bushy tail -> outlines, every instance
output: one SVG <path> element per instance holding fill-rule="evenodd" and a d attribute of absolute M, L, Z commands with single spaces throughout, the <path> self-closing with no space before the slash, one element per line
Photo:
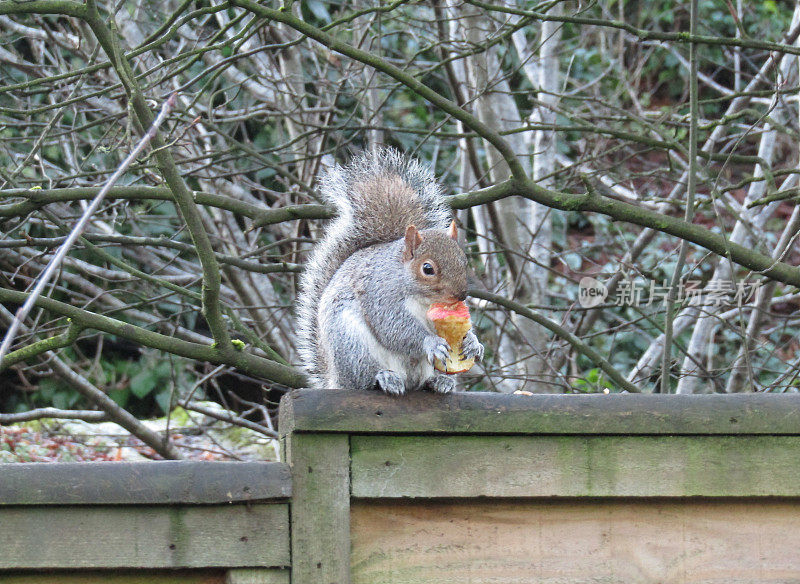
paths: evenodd
<path fill-rule="evenodd" d="M 357 250 L 376 244 L 394 241 L 403 237 L 407 226 L 414 223 L 418 229 L 447 228 L 452 218 L 451 211 L 432 172 L 417 161 L 406 157 L 392 149 L 380 149 L 359 155 L 344 167 L 336 165 L 320 177 L 320 191 L 328 203 L 336 209 L 338 215 L 326 228 L 322 237 L 308 258 L 300 283 L 297 312 L 298 338 L 298 353 L 314 387 L 321 387 L 321 373 L 319 369 L 317 316 L 320 297 L 333 276 L 344 261 Z"/>

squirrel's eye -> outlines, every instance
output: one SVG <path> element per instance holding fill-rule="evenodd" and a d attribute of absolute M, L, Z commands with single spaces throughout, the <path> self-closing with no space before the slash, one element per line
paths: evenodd
<path fill-rule="evenodd" d="M 422 273 L 428 276 L 431 276 L 435 274 L 435 270 L 432 264 L 428 262 L 427 262 L 422 265 Z"/>

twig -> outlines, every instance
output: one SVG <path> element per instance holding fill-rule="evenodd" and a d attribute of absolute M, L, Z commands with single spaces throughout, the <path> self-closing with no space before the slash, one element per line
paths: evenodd
<path fill-rule="evenodd" d="M 128 339 L 143 345 L 177 355 L 218 364 L 230 365 L 253 375 L 265 378 L 290 387 L 303 387 L 307 382 L 304 375 L 295 369 L 244 351 L 235 351 L 221 355 L 214 347 L 203 343 L 186 341 L 176 337 L 155 332 L 120 320 L 77 308 L 73 305 L 57 301 L 47 297 L 42 297 L 37 300 L 37 304 L 46 310 L 71 318 L 73 322 L 87 329 L 97 330 Z M 27 299 L 27 293 L 8 290 L 0 286 L 0 302 L 22 302 Z"/>
<path fill-rule="evenodd" d="M 467 294 L 477 298 L 481 298 L 500 305 L 538 323 L 569 343 L 575 350 L 589 358 L 621 388 L 632 393 L 641 393 L 640 389 L 628 380 L 604 358 L 595 350 L 567 330 L 551 320 L 538 314 L 522 305 L 495 294 L 475 289 L 470 289 Z"/>
<path fill-rule="evenodd" d="M 55 373 L 81 394 L 85 398 L 99 407 L 105 413 L 107 418 L 121 426 L 152 448 L 164 458 L 177 460 L 183 458 L 169 437 L 162 437 L 159 433 L 148 428 L 130 413 L 115 402 L 105 393 L 91 383 L 83 376 L 51 351 L 41 356 L 49 356 L 49 363 Z M 0 319 L 10 323 L 13 318 L 10 312 L 0 304 Z"/>
<path fill-rule="evenodd" d="M 697 161 L 697 139 L 699 108 L 698 101 L 698 86 L 697 77 L 698 69 L 697 44 L 691 43 L 689 56 L 690 68 L 689 82 L 690 86 L 690 117 L 689 140 L 689 171 L 685 212 L 684 219 L 687 224 L 691 224 L 694 214 L 694 203 L 696 192 L 698 166 Z M 664 346 L 662 358 L 660 392 L 665 394 L 670 392 L 670 378 L 671 352 L 673 337 L 673 322 L 676 306 L 676 295 L 688 251 L 688 242 L 685 238 L 680 241 L 679 256 L 673 272 L 666 302 L 667 312 L 665 319 Z M 690 12 L 690 35 L 695 36 L 698 18 L 698 0 L 692 0 Z"/>
<path fill-rule="evenodd" d="M 220 421 L 226 422 L 252 430 L 272 438 L 278 438 L 277 432 L 260 425 L 227 412 L 223 413 L 213 409 L 191 402 L 180 400 L 177 404 L 185 409 L 202 414 Z"/>
<path fill-rule="evenodd" d="M 50 407 L 46 407 L 13 414 L 0 414 L 0 424 L 11 424 L 31 421 L 43 419 L 59 419 L 80 420 L 92 422 L 98 422 L 105 421 L 109 419 L 106 413 L 102 411 L 90 410 L 66 410 Z"/>
<path fill-rule="evenodd" d="M 17 311 L 0 346 L 0 371 L 3 367 L 3 359 L 8 352 L 23 321 L 27 316 L 55 272 L 59 267 L 72 246 L 81 234 L 108 192 L 127 169 L 136 159 L 156 134 L 159 127 L 165 120 L 175 105 L 177 98 L 177 94 L 173 94 L 164 104 L 159 114 L 151 126 L 133 150 L 112 175 L 92 201 L 39 277 L 36 285 L 26 301 Z"/>

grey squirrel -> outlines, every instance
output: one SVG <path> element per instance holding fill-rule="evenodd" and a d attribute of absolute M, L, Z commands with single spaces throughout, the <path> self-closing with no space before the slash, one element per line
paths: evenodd
<path fill-rule="evenodd" d="M 450 208 L 431 171 L 393 149 L 380 149 L 357 156 L 346 167 L 335 166 L 320 178 L 320 193 L 337 211 L 337 217 L 330 223 L 308 259 L 301 281 L 298 299 L 298 350 L 313 388 L 377 389 L 397 395 L 424 388 L 443 393 L 451 392 L 455 386 L 454 377 L 436 372 L 432 364 L 435 358 L 445 360 L 450 348 L 446 341 L 435 334 L 426 312 L 431 303 L 463 301 L 467 293 L 467 258 L 457 242 L 457 231 Z M 462 343 L 462 356 L 481 359 L 484 349 L 471 329 Z"/>

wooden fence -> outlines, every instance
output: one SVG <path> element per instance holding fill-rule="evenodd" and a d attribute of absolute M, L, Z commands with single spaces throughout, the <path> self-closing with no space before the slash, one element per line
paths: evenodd
<path fill-rule="evenodd" d="M 292 491 L 289 467 L 283 463 L 168 462 L 110 463 L 12 464 L 0 465 L 0 584 L 67 584 L 92 583 L 135 584 L 288 584 L 290 561 L 288 500 Z"/>
<path fill-rule="evenodd" d="M 0 466 L 0 582 L 14 584 L 101 582 L 117 583 L 340 584 L 550 583 L 800 583 L 800 395 L 684 396 L 598 395 L 578 396 L 509 396 L 497 394 L 414 395 L 398 398 L 353 392 L 300 390 L 286 396 L 281 405 L 280 426 L 286 463 L 118 463 Z"/>

